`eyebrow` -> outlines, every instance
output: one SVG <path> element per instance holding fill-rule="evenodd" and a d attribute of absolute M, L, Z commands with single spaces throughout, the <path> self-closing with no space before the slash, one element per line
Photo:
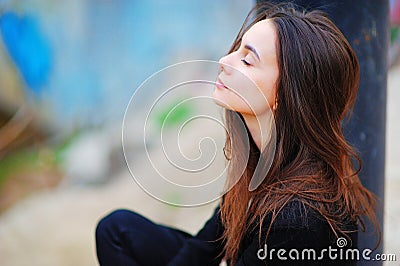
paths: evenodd
<path fill-rule="evenodd" d="M 260 57 L 255 48 L 250 45 L 245 45 L 244 47 L 254 53 L 260 62 Z"/>

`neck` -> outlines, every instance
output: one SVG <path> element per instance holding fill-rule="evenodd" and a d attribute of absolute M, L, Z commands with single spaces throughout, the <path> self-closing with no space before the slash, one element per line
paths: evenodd
<path fill-rule="evenodd" d="M 269 138 L 271 131 L 271 118 L 274 116 L 268 112 L 263 114 L 255 116 L 255 115 L 246 114 L 242 114 L 242 118 L 243 117 L 252 137 L 259 150 L 262 152 L 263 149 L 265 145 L 269 140 L 268 138 Z"/>

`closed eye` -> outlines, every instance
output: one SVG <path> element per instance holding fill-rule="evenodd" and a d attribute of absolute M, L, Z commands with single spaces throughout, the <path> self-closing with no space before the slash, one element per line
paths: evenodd
<path fill-rule="evenodd" d="M 241 61 L 245 64 L 243 65 L 250 66 L 251 65 L 248 61 L 247 62 L 245 58 L 242 58 Z"/>

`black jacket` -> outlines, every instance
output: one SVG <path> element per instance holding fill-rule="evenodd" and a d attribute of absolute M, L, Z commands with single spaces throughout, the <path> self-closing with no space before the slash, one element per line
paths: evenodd
<path fill-rule="evenodd" d="M 259 226 L 254 226 L 253 230 L 247 232 L 241 243 L 239 251 L 238 258 L 234 264 L 229 262 L 228 265 L 242 266 L 245 265 L 356 265 L 356 261 L 352 257 L 356 257 L 355 251 L 349 252 L 346 256 L 346 249 L 357 249 L 357 232 L 350 233 L 348 239 L 342 238 L 338 246 L 337 238 L 326 221 L 319 215 L 309 207 L 305 206 L 295 199 L 284 207 L 274 222 L 267 239 L 266 245 L 264 245 L 265 238 L 261 237 L 261 241 L 259 244 Z M 217 207 L 213 215 L 195 237 L 189 238 L 173 259 L 167 265 L 172 266 L 189 265 L 194 266 L 198 265 L 207 266 L 219 265 L 223 256 L 218 256 L 223 249 L 223 242 L 217 239 L 222 235 L 224 229 L 219 214 L 219 207 Z M 270 220 L 263 223 L 261 236 L 265 236 Z M 346 229 L 357 230 L 357 225 L 349 223 Z"/>

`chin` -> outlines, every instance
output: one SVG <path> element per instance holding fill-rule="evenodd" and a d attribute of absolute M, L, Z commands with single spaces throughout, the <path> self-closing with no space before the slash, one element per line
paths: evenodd
<path fill-rule="evenodd" d="M 226 97 L 222 97 L 225 95 L 221 95 L 224 93 L 222 93 L 217 89 L 215 89 L 212 95 L 212 97 L 214 101 L 217 105 L 226 109 L 228 109 L 232 110 L 232 109 L 227 102 L 227 101 Z"/>

